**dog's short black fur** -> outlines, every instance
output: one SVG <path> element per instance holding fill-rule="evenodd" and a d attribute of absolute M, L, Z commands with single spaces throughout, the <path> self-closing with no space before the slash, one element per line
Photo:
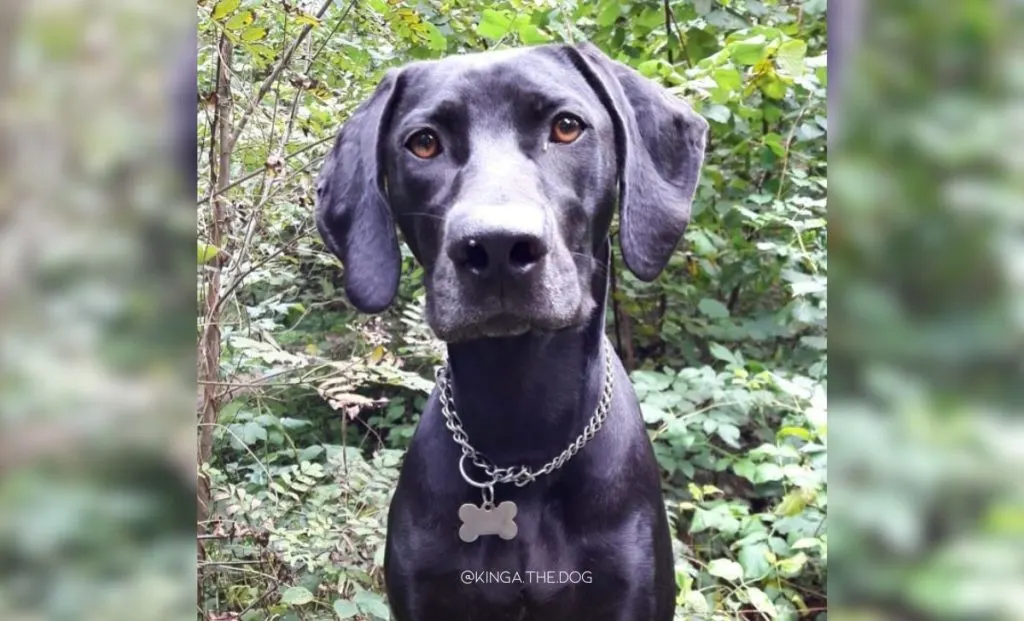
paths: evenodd
<path fill-rule="evenodd" d="M 604 377 L 604 313 L 610 256 L 609 229 L 616 202 L 621 208 L 620 238 L 625 263 L 640 279 L 651 280 L 662 271 L 685 229 L 702 162 L 708 123 L 668 92 L 588 44 L 547 46 L 453 57 L 441 61 L 415 63 L 389 73 L 344 126 L 319 178 L 317 224 L 326 245 L 343 260 L 346 294 L 358 309 L 374 313 L 389 306 L 399 285 L 400 257 L 395 224 L 425 271 L 428 324 L 447 345 L 455 402 L 472 445 L 499 466 L 543 466 L 578 436 L 595 409 Z M 614 358 L 614 396 L 608 419 L 594 439 L 563 467 L 523 487 L 498 485 L 495 499 L 518 504 L 518 535 L 510 541 L 489 534 L 469 544 L 460 540 L 458 510 L 463 503 L 480 504 L 480 491 L 468 485 L 459 474 L 460 450 L 445 426 L 436 392 L 429 401 L 408 451 L 390 510 L 385 564 L 388 597 L 397 621 L 599 620 L 666 621 L 673 617 L 675 586 L 670 538 L 656 461 L 627 374 Z"/>

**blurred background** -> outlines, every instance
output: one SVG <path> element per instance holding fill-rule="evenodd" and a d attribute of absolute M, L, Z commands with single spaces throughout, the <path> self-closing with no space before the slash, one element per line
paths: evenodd
<path fill-rule="evenodd" d="M 1021 3 L 968 0 L 955 2 L 835 0 L 829 4 L 830 58 L 829 292 L 831 552 L 830 612 L 835 619 L 1024 619 L 1024 309 L 1024 56 Z"/>
<path fill-rule="evenodd" d="M 186 619 L 195 617 L 195 310 L 194 189 L 195 116 L 194 9 L 189 3 L 119 0 L 4 2 L 0 11 L 0 618 L 19 621 L 33 619 Z"/>
<path fill-rule="evenodd" d="M 0 577 L 0 619 L 179 619 L 196 615 L 195 461 L 196 383 L 194 158 L 195 148 L 195 73 L 181 80 L 197 18 L 193 5 L 161 1 L 0 1 Z M 1024 235 L 1024 43 L 1020 3 L 990 0 L 834 0 L 828 8 L 829 34 L 830 276 L 831 518 L 830 613 L 837 619 L 1024 619 Z"/>

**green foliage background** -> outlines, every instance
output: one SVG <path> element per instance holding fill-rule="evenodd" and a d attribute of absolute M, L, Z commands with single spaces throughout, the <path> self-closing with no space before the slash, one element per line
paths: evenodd
<path fill-rule="evenodd" d="M 413 60 L 524 44 L 589 41 L 692 103 L 712 124 L 708 152 L 689 231 L 665 273 L 655 283 L 641 283 L 624 270 L 617 256 L 608 331 L 632 374 L 660 464 L 675 540 L 680 619 L 824 619 L 827 568 L 826 491 L 826 32 L 824 0 L 748 0 L 545 2 L 447 0 L 298 3 L 225 0 L 199 3 L 199 295 L 207 310 L 198 317 L 201 338 L 216 328 L 215 366 L 200 366 L 202 428 L 213 445 L 200 470 L 211 504 L 200 516 L 199 606 L 209 618 L 278 619 L 388 619 L 381 580 L 387 501 L 442 350 L 425 327 L 419 269 L 407 253 L 398 303 L 374 318 L 355 313 L 342 296 L 340 267 L 316 237 L 311 217 L 316 173 L 340 125 L 388 68 Z M 218 55 L 229 47 L 230 99 L 217 101 Z M 226 118 L 234 134 L 228 142 L 212 129 Z"/>

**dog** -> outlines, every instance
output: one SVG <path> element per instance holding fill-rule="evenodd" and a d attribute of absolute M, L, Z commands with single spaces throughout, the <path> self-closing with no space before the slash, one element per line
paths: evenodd
<path fill-rule="evenodd" d="M 363 313 L 383 312 L 397 294 L 401 262 L 397 229 L 424 271 L 427 323 L 447 347 L 447 359 L 408 449 L 389 511 L 385 561 L 386 592 L 396 621 L 516 620 L 667 621 L 673 617 L 676 593 L 670 531 L 660 485 L 659 469 L 628 375 L 603 334 L 611 252 L 609 232 L 616 204 L 620 210 L 619 238 L 625 266 L 640 279 L 651 282 L 663 270 L 686 229 L 702 163 L 709 125 L 690 106 L 589 43 L 492 51 L 417 62 L 387 72 L 377 88 L 344 125 L 318 179 L 316 224 L 326 247 L 342 260 L 346 297 Z"/>

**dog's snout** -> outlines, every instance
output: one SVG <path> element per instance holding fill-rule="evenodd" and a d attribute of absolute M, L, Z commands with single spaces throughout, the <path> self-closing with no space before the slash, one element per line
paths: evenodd
<path fill-rule="evenodd" d="M 533 217 L 523 212 L 510 214 L 506 208 L 478 209 L 457 219 L 449 231 L 448 255 L 458 269 L 481 278 L 518 277 L 528 274 L 543 260 L 549 249 L 544 236 L 543 217 Z"/>
<path fill-rule="evenodd" d="M 513 276 L 525 275 L 544 258 L 548 250 L 543 238 L 535 233 L 519 231 L 493 231 L 472 233 L 454 238 L 449 246 L 449 256 L 458 268 L 480 277 Z"/>

